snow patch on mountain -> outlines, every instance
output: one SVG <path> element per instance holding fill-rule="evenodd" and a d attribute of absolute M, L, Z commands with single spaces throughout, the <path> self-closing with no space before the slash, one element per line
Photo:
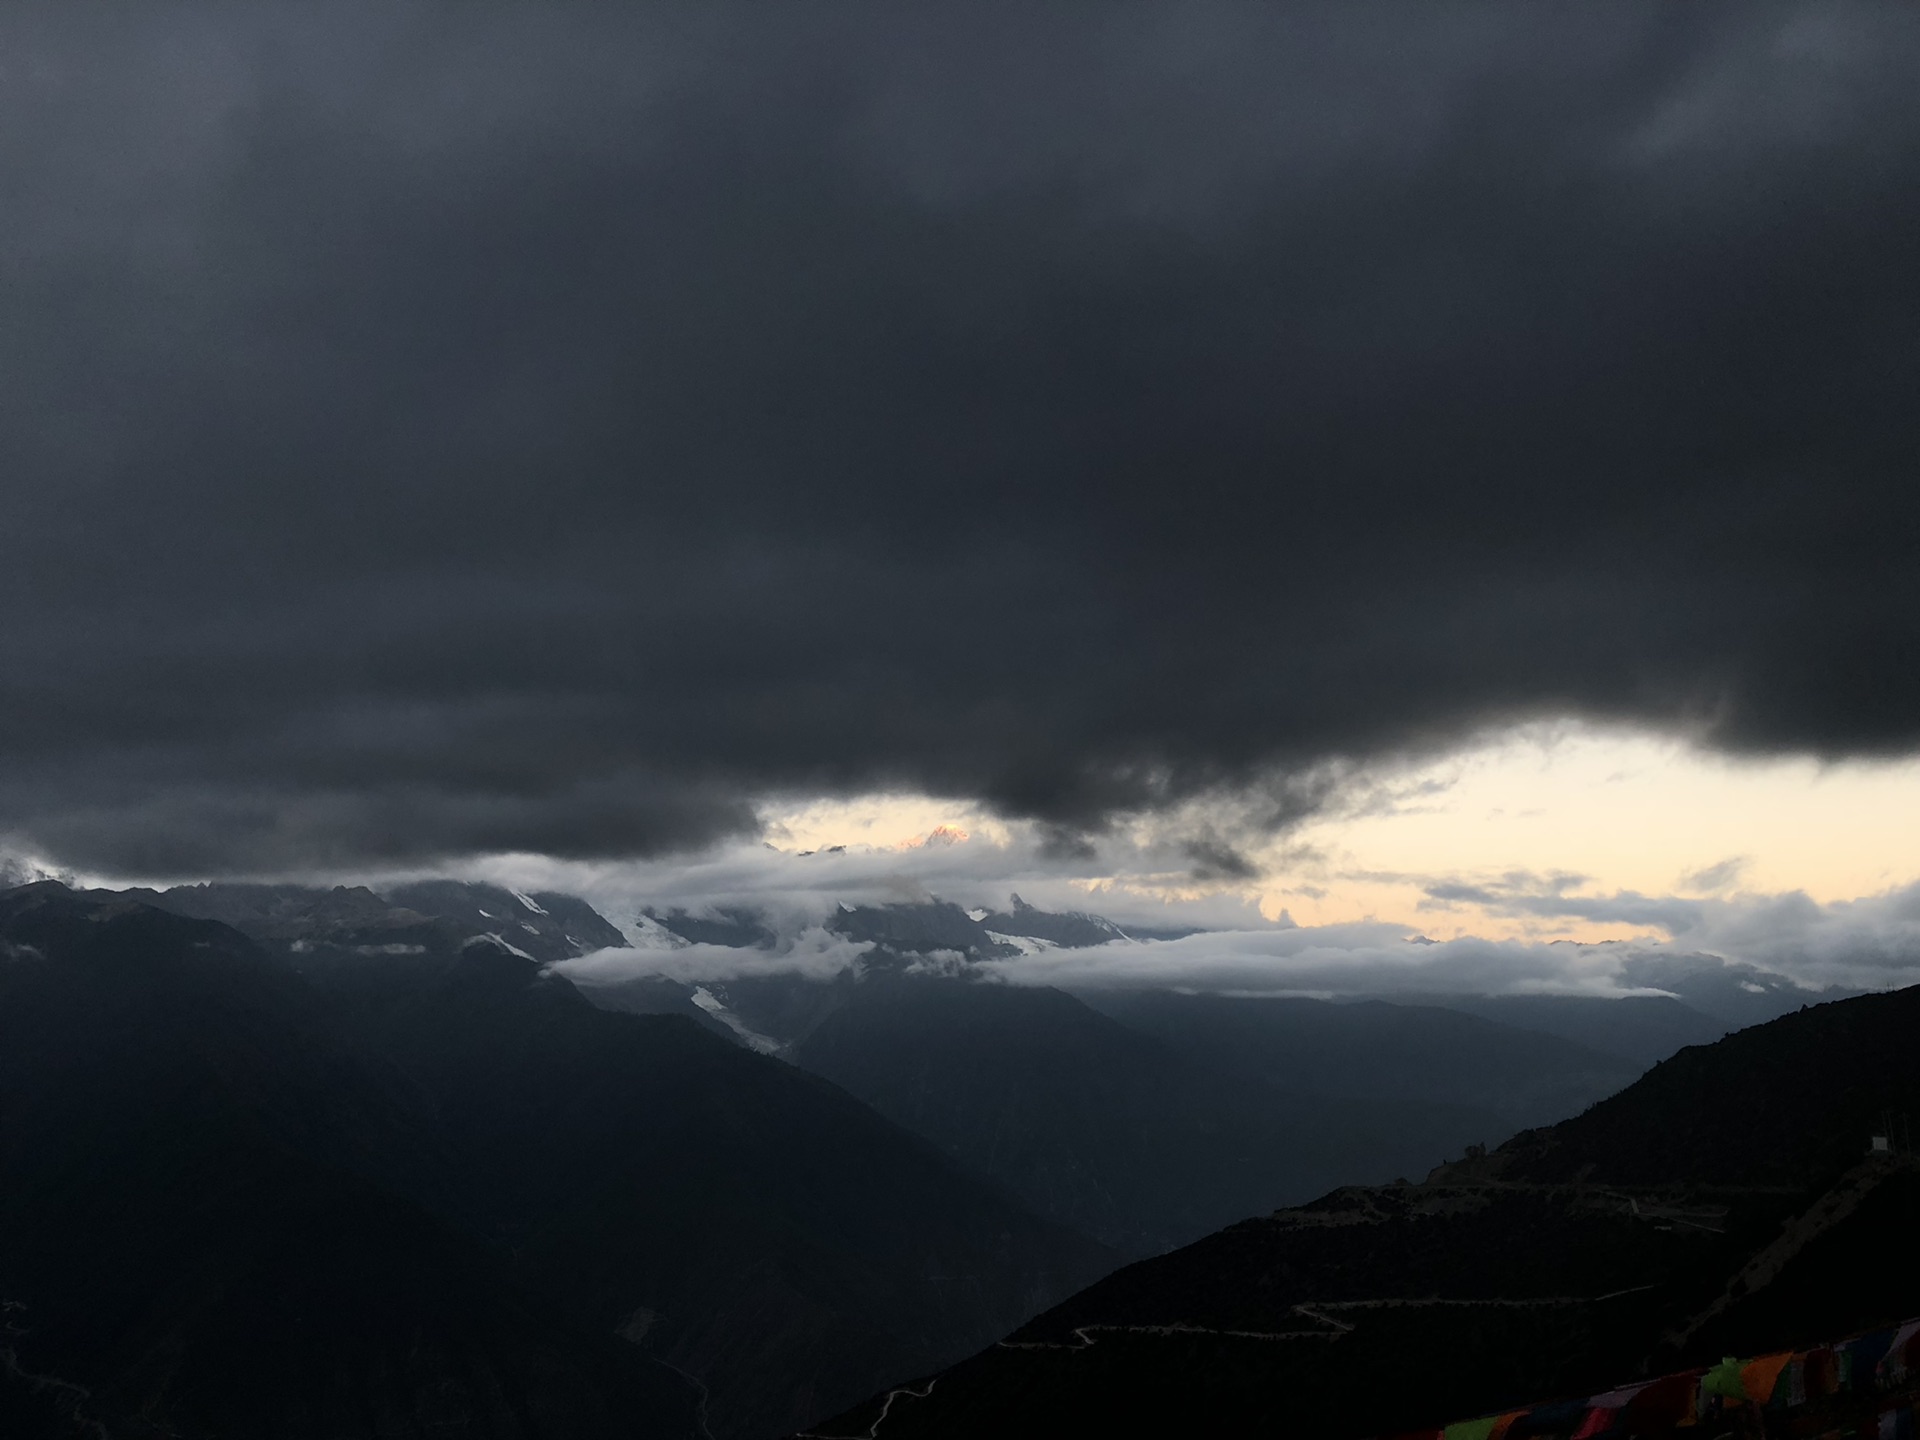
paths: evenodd
<path fill-rule="evenodd" d="M 473 945 L 489 941 L 511 954 L 526 960 L 538 963 L 535 957 L 505 939 L 497 932 L 485 932 L 484 934 L 473 936 L 463 942 L 462 949 L 469 948 Z"/>
<path fill-rule="evenodd" d="M 1013 947 L 1024 957 L 1032 957 L 1063 948 L 1054 942 L 1036 937 L 1006 934 L 988 929 L 987 934 L 990 939 L 997 943 Z"/>
<path fill-rule="evenodd" d="M 782 1048 L 780 1042 L 751 1029 L 719 998 L 705 986 L 695 986 L 690 997 L 693 1004 L 726 1026 L 749 1048 L 761 1054 L 776 1055 Z"/>

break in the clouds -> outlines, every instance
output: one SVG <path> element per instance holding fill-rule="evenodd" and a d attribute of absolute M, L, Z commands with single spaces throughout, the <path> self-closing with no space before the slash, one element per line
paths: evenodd
<path fill-rule="evenodd" d="M 1920 571 L 1913 565 L 1920 305 L 1920 14 L 1903 5 L 782 7 L 188 4 L 13 8 L 0 22 L 6 324 L 0 338 L 0 838 L 51 863 L 146 875 L 312 871 L 511 851 L 580 858 L 659 854 L 755 833 L 768 799 L 916 790 L 1035 824 L 1050 857 L 1088 857 L 1127 817 L 1238 797 L 1168 842 L 1189 874 L 1223 885 L 1246 877 L 1250 837 L 1318 813 L 1366 768 L 1534 716 L 1580 715 L 1675 732 L 1736 753 L 1897 754 L 1920 741 Z"/>

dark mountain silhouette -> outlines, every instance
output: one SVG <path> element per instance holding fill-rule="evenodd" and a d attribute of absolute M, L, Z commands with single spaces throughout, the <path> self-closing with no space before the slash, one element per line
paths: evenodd
<path fill-rule="evenodd" d="M 1099 917 L 1014 908 L 980 919 L 944 903 L 842 909 L 834 928 L 873 947 L 860 968 L 827 982 L 766 975 L 695 986 L 644 978 L 588 999 L 545 966 L 622 938 L 577 898 L 437 882 L 392 892 L 219 884 L 122 897 L 38 884 L 0 894 L 0 1422 L 9 1432 L 196 1436 L 424 1433 L 507 1435 L 774 1434 L 986 1342 L 1107 1267 L 1088 1230 L 1138 1255 L 1347 1180 L 1384 1179 L 1467 1150 L 1417 1185 L 1350 1186 L 1121 1270 L 944 1373 L 848 1410 L 824 1432 L 949 1435 L 1090 1429 L 1345 1434 L 1443 1420 L 1713 1357 L 1858 1329 L 1918 1309 L 1910 1244 L 1920 1182 L 1904 1154 L 1861 1160 L 1867 1134 L 1920 1107 L 1910 1052 L 1916 991 L 1817 1006 L 1672 1057 L 1613 1098 L 1484 1150 L 1515 1125 L 1582 1107 L 1675 1038 L 1728 1024 L 1669 1001 L 1455 1000 L 1443 1007 L 1136 994 L 1076 997 L 982 980 L 1017 939 L 1107 944 Z M 1656 977 L 1779 1007 L 1796 993 L 1701 962 Z M 764 939 L 757 916 L 666 914 L 688 940 Z M 743 1050 L 711 1012 L 717 1003 L 820 1075 Z"/>
<path fill-rule="evenodd" d="M 1063 947 L 1076 948 L 1100 945 L 1129 938 L 1128 932 L 1104 917 L 1083 912 L 1053 913 L 1044 911 L 1025 903 L 1017 893 L 1010 897 L 1010 909 L 1003 912 L 991 912 L 979 917 L 979 923 L 988 931 L 1000 934 L 1042 939 Z"/>
<path fill-rule="evenodd" d="M 1517 1129 L 1574 1114 L 1631 1082 L 1644 1068 L 1564 1039 L 1445 1008 L 1368 1001 L 1345 1004 L 1298 998 L 1198 995 L 1158 990 L 1091 993 L 1088 1003 L 1186 1057 L 1303 1096 L 1445 1104 L 1485 1111 L 1488 1134 L 1475 1138 L 1496 1143 Z"/>
<path fill-rule="evenodd" d="M 491 936 L 499 947 L 545 962 L 575 958 L 594 950 L 629 945 L 619 930 L 578 897 L 548 891 L 526 897 L 497 886 L 437 879 L 405 885 L 382 896 L 365 887 L 335 887 L 331 890 L 295 885 L 219 883 L 175 887 L 165 891 L 135 890 L 124 893 L 173 913 L 220 921 L 267 945 L 308 947 L 325 944 L 345 949 L 432 944 L 423 926 L 463 939 Z"/>
<path fill-rule="evenodd" d="M 1525 1077 L 1533 1095 L 1519 1100 L 1505 1083 L 1495 1087 L 1502 1111 L 1517 1111 L 1534 1121 L 1570 1113 L 1686 1045 L 1712 1042 L 1735 1025 L 1669 996 L 1635 996 L 1622 999 L 1567 996 L 1487 996 L 1440 993 L 1406 997 L 1395 1004 L 1452 1010 L 1570 1042 L 1587 1053 L 1539 1051 L 1544 1070 L 1508 1060 L 1508 1071 Z M 1126 926 L 1091 912 L 1050 912 L 1028 904 L 1016 893 L 1005 911 L 967 910 L 940 900 L 882 906 L 844 906 L 827 922 L 836 932 L 873 946 L 866 969 L 898 969 L 946 951 L 974 964 L 1008 958 L 1021 939 L 1067 948 L 1085 948 L 1132 940 L 1169 939 L 1197 933 L 1193 928 Z M 791 1046 L 809 1034 L 851 993 L 793 977 L 758 976 L 725 980 L 710 986 L 757 1030 Z M 1299 1001 L 1292 1026 L 1258 998 L 1198 997 L 1227 1011 L 1247 1007 L 1234 1024 L 1245 1030 L 1262 1013 L 1274 1030 L 1267 1053 L 1319 1028 L 1318 1052 L 1338 1060 L 1354 1044 L 1419 1042 L 1411 1035 L 1368 1035 L 1368 1023 Z M 1705 957 L 1687 957 L 1668 977 L 1717 997 L 1730 986 L 1739 999 L 1728 1003 L 1748 1019 L 1769 1018 L 1812 997 L 1781 977 Z M 686 941 L 753 951 L 773 948 L 777 937 L 766 917 L 746 907 L 695 915 L 682 909 L 642 911 L 646 918 Z M 1194 1017 L 1161 1015 L 1171 991 L 1085 990 L 1079 997 L 1092 1007 L 1180 1048 Z M 595 988 L 595 999 L 620 1008 L 651 1009 L 668 1002 L 663 989 L 624 997 L 616 984 Z M 1311 1091 L 1339 1093 L 1318 1061 L 1297 1067 L 1320 1076 L 1313 1084 L 1287 1083 Z M 1451 1083 L 1462 1060 L 1483 1067 L 1498 1060 L 1455 1054 L 1447 1058 L 1441 1079 Z M 1429 1017 L 1432 1049 L 1445 1050 L 1444 1017 Z M 1595 1073 L 1591 1083 L 1567 1077 L 1582 1066 Z M 1767 998 L 1757 1005 L 1748 985 L 1756 985 Z M 1475 1049 L 1471 1030 L 1459 1041 Z"/>
<path fill-rule="evenodd" d="M 997 1180 L 1030 1207 L 1138 1256 L 1183 1243 L 1239 1216 L 1305 1198 L 1341 1181 L 1420 1172 L 1471 1140 L 1498 1139 L 1516 1126 L 1497 1111 L 1418 1098 L 1412 1086 L 1388 1104 L 1370 1097 L 1314 1095 L 1273 1085 L 1265 1074 L 1212 1067 L 1057 990 L 875 971 L 845 989 L 840 1005 L 791 1049 L 794 1061 L 834 1081 L 975 1170 Z M 1517 1033 L 1496 1037 L 1536 1048 L 1563 1043 Z M 1450 1014 L 1446 1019 L 1499 1033 L 1501 1026 Z"/>
<path fill-rule="evenodd" d="M 229 924 L 265 947 L 312 971 L 349 957 L 446 953 L 475 940 L 528 960 L 553 961 L 575 958 L 597 948 L 631 948 L 619 930 L 580 898 L 550 891 L 530 896 L 536 912 L 517 895 L 499 887 L 448 881 L 409 884 L 385 897 L 363 887 L 322 888 L 293 885 L 218 883 L 176 887 L 163 892 L 140 889 L 121 893 L 168 911 Z M 692 985 L 661 977 L 644 977 L 594 991 L 597 1003 L 634 1013 L 678 1015 L 732 1041 L 735 1032 L 696 1003 Z"/>
<path fill-rule="evenodd" d="M 896 953 L 917 954 L 950 951 L 978 960 L 1011 957 L 1019 950 L 994 935 L 1037 939 L 1068 948 L 1083 948 L 1128 939 L 1172 939 L 1198 932 L 1194 928 L 1125 926 L 1089 912 L 1049 912 L 1025 903 L 1016 893 L 1005 911 L 967 911 L 955 904 L 937 899 L 880 906 L 843 906 L 828 922 L 828 927 L 852 939 L 872 942 Z"/>
<path fill-rule="evenodd" d="M 7 1394 L 17 1421 L 59 1419 L 62 1430 L 9 1428 L 7 1434 L 108 1433 L 114 1436 L 381 1435 L 432 1431 L 509 1436 L 698 1434 L 698 1391 L 685 1380 L 604 1331 L 583 1327 L 493 1251 L 402 1192 L 448 1199 L 461 1178 L 420 1097 L 329 1035 L 305 986 L 228 927 L 42 883 L 0 894 L 0 1298 L 5 1305 Z"/>
<path fill-rule="evenodd" d="M 1733 1028 L 1763 1023 L 1809 1004 L 1845 998 L 1858 992 L 1834 986 L 1817 992 L 1803 987 L 1786 976 L 1710 954 L 1644 953 L 1628 957 L 1622 964 L 1622 978 L 1631 985 L 1668 991 L 1693 1008 Z"/>
<path fill-rule="evenodd" d="M 1066 948 L 1082 948 L 1110 943 L 1115 940 L 1168 940 L 1200 933 L 1199 927 L 1160 927 L 1132 924 L 1123 925 L 1091 912 L 1049 912 L 1028 904 L 1017 894 L 1012 894 L 1008 910 L 987 913 L 979 918 L 983 928 L 999 934 L 1041 939 Z"/>
<path fill-rule="evenodd" d="M 826 920 L 826 928 L 857 942 L 867 942 L 895 954 L 930 954 L 945 951 L 976 960 L 1010 957 L 1019 953 L 1017 948 L 993 939 L 985 926 L 955 903 L 936 901 L 853 907 L 844 905 Z"/>
<path fill-rule="evenodd" d="M 1309 1205 L 1240 1223 L 1182 1250 L 1119 1270 L 966 1362 L 811 1427 L 810 1434 L 883 1437 L 1129 1433 L 1356 1436 L 1438 1424 L 1744 1354 L 1795 1347 L 1890 1324 L 1920 1309 L 1920 1169 L 1911 1153 L 1870 1154 L 1869 1138 L 1920 1107 L 1913 1038 L 1920 1030 L 1920 988 L 1823 1004 L 1677 1055 L 1578 1118 L 1441 1167 L 1420 1185 L 1342 1188 Z"/>
<path fill-rule="evenodd" d="M 404 908 L 362 886 L 325 889 L 290 884 L 208 883 L 154 891 L 140 888 L 121 893 L 171 913 L 222 922 L 263 943 L 288 943 L 357 936 L 377 931 L 404 931 L 420 927 L 434 918 L 433 912 Z"/>
<path fill-rule="evenodd" d="M 742 948 L 770 948 L 777 942 L 777 936 L 762 916 L 752 910 L 736 907 L 723 907 L 710 914 L 694 915 L 683 909 L 657 910 L 648 907 L 641 913 L 675 935 L 691 942 Z"/>
<path fill-rule="evenodd" d="M 1711 1046 L 1688 1048 L 1661 1064 L 1623 1093 L 1564 1124 L 1517 1136 L 1485 1163 L 1490 1173 L 1538 1184 L 1593 1177 L 1624 1184 L 1704 1183 L 1805 1188 L 1843 1171 L 1861 1154 L 1867 1134 L 1884 1130 L 1883 1116 L 1920 1113 L 1920 1069 L 1914 1044 L 1920 1035 L 1920 986 L 1904 990 L 1805 1007 L 1791 1015 L 1729 1035 Z"/>
<path fill-rule="evenodd" d="M 1623 1058 L 1642 1068 L 1650 1067 L 1688 1045 L 1710 1044 L 1737 1026 L 1668 996 L 1643 995 L 1614 998 L 1550 995 L 1473 996 L 1437 995 L 1422 998 L 1420 1002 L 1463 1011 L 1507 1024 L 1560 1037 L 1593 1050 Z"/>
<path fill-rule="evenodd" d="M 990 984 L 1001 936 L 1016 931 L 1055 944 L 1113 942 L 1123 931 L 1097 916 L 1048 913 L 1015 900 L 1009 913 L 981 917 L 944 902 L 843 908 L 830 923 L 872 947 L 856 969 L 827 982 L 772 974 L 707 982 L 707 998 L 796 1063 L 826 1076 L 1044 1214 L 1138 1256 L 1181 1244 L 1244 1214 L 1307 1198 L 1336 1183 L 1418 1174 L 1470 1142 L 1497 1143 L 1521 1127 L 1559 1118 L 1628 1083 L 1642 1067 L 1550 1036 L 1443 1009 L 1183 996 L 1165 992 L 1090 993 L 1078 1000 L 1055 991 Z M 692 941 L 757 945 L 765 924 L 747 910 L 703 918 L 672 911 L 648 917 Z M 651 1012 L 688 1004 L 669 982 L 637 979 L 588 991 L 603 1007 Z M 956 955 L 968 959 L 972 980 L 939 972 Z"/>
<path fill-rule="evenodd" d="M 500 943 L 440 920 L 374 915 L 380 926 L 264 948 L 218 922 L 183 917 L 123 898 L 42 885 L 0 895 L 0 1294 L 14 1329 L 4 1404 L 63 1404 L 72 1395 L 121 1434 L 246 1435 L 435 1433 L 510 1436 L 764 1434 L 981 1342 L 1107 1267 L 1104 1251 L 1026 1214 L 827 1082 L 732 1046 L 682 1019 L 609 1013 Z M 408 941 L 335 943 L 399 928 Z"/>
<path fill-rule="evenodd" d="M 456 957 L 355 958 L 314 977 L 351 1017 L 355 1039 L 392 1062 L 430 1096 L 443 1129 L 486 1176 L 496 1238 L 558 1280 L 599 1326 L 621 1329 L 709 1386 L 715 1433 L 759 1434 L 793 1422 L 820 1395 L 858 1390 L 862 1374 L 910 1372 L 915 1356 L 954 1353 L 1107 1266 L 1105 1252 L 1018 1209 L 837 1088 L 780 1061 L 750 1054 L 673 1017 L 628 1015 L 595 1008 L 570 986 L 491 946 L 470 944 Z"/>
<path fill-rule="evenodd" d="M 736 1042 L 740 1039 L 735 1031 L 693 1000 L 695 986 L 660 976 L 645 976 L 582 989 L 595 1006 L 640 1015 L 674 1015 L 688 1020 L 718 1036 Z"/>
<path fill-rule="evenodd" d="M 552 891 L 523 896 L 497 886 L 436 879 L 400 886 L 388 892 L 388 899 L 396 905 L 458 922 L 474 934 L 495 933 L 542 962 L 572 958 L 597 949 L 626 947 L 628 943 L 620 931 L 580 898 Z"/>

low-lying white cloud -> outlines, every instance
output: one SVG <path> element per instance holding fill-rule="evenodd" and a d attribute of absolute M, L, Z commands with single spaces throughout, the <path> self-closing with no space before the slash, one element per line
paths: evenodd
<path fill-rule="evenodd" d="M 1811 990 L 1835 986 L 1870 990 L 1920 982 L 1920 885 L 1824 906 L 1799 893 L 1702 900 L 1671 897 L 1567 897 L 1564 903 L 1631 908 L 1662 917 L 1668 933 L 1636 940 L 1587 943 L 1465 938 L 1432 941 L 1410 927 L 1381 921 L 1306 927 L 1275 924 L 1205 931 L 1176 939 L 1120 941 L 1082 949 L 1028 942 L 1017 956 L 967 965 L 956 955 L 921 962 L 1014 984 L 1070 988 L 1163 987 L 1232 993 L 1380 996 L 1446 993 L 1618 995 L 1647 992 L 1630 974 L 1636 960 L 1660 956 L 1749 965 L 1787 977 Z M 691 982 L 780 973 L 827 979 L 856 965 L 871 949 L 812 923 L 768 949 L 677 942 L 663 930 L 635 931 L 635 949 L 601 951 L 555 968 L 582 983 L 601 984 L 653 974 Z"/>
<path fill-rule="evenodd" d="M 1723 955 L 1774 970 L 1807 984 L 1880 988 L 1920 982 L 1920 883 L 1876 895 L 1822 904 L 1797 891 L 1776 895 L 1747 895 L 1703 905 L 1698 922 L 1675 937 L 1687 947 Z"/>
<path fill-rule="evenodd" d="M 793 975 L 826 980 L 854 966 L 873 947 L 813 926 L 769 948 L 735 947 L 696 942 L 664 943 L 652 940 L 629 948 L 606 948 L 549 967 L 582 986 L 606 985 L 650 977 L 662 977 L 690 984 L 756 975 Z"/>
<path fill-rule="evenodd" d="M 1159 987 L 1252 994 L 1369 995 L 1446 992 L 1615 994 L 1624 992 L 1616 947 L 1473 940 L 1428 943 L 1405 928 L 1384 923 L 1203 933 L 1169 941 L 1123 942 L 1081 949 L 1048 949 L 993 963 L 993 971 L 1011 983 L 1076 988 Z"/>

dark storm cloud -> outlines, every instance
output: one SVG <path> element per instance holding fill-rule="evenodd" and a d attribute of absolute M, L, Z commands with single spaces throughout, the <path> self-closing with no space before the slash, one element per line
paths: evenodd
<path fill-rule="evenodd" d="M 1920 19 L 1910 7 L 955 7 L 945 9 L 189 5 L 18 10 L 0 22 L 5 327 L 0 328 L 0 829 L 53 861 L 147 872 L 268 869 L 521 848 L 574 856 L 657 852 L 751 829 L 754 797 L 910 785 L 1037 818 L 1068 847 L 1116 814 L 1249 786 L 1282 822 L 1349 767 L 1518 717 L 1567 712 L 1682 728 L 1726 749 L 1887 753 L 1920 740 L 1913 381 L 1920 321 Z"/>

